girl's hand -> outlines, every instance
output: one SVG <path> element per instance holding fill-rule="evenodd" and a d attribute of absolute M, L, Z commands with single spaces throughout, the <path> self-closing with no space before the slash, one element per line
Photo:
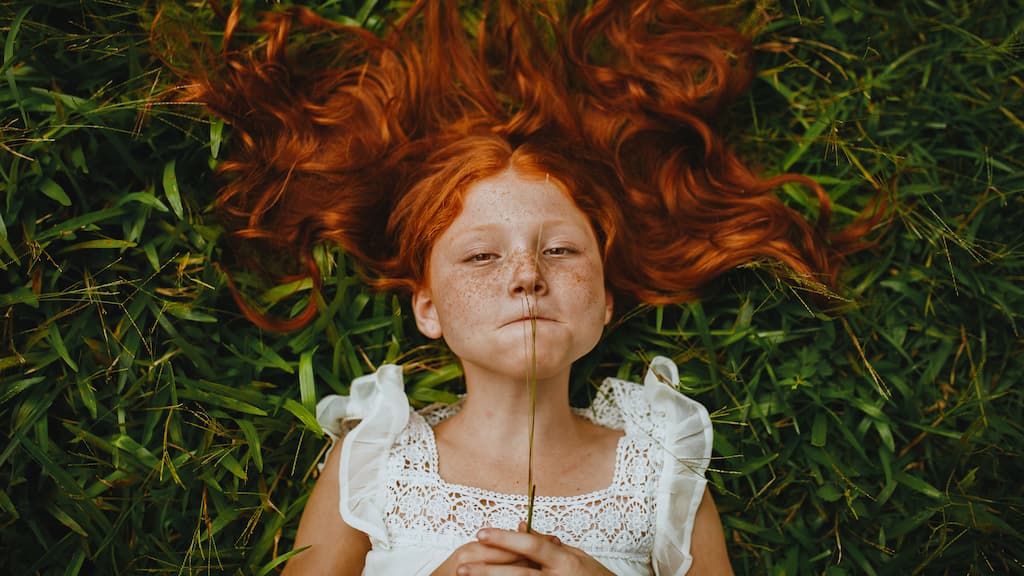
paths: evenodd
<path fill-rule="evenodd" d="M 436 569 L 432 572 L 430 576 L 460 576 L 465 573 L 459 570 L 462 566 L 489 566 L 515 569 L 516 566 L 525 567 L 530 565 L 529 561 L 522 556 L 513 552 L 484 544 L 478 541 L 473 541 L 459 547 Z"/>
<path fill-rule="evenodd" d="M 458 566 L 457 576 L 518 576 L 535 575 L 568 576 L 586 575 L 595 576 L 615 576 L 594 559 L 579 549 L 563 544 L 554 536 L 489 528 L 484 528 L 478 533 L 477 537 L 480 544 L 497 551 L 502 551 L 530 561 L 529 566 L 517 563 L 500 565 L 486 562 L 468 562 Z"/>

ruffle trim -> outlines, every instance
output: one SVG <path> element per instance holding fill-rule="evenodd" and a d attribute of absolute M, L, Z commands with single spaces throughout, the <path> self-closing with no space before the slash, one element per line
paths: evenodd
<path fill-rule="evenodd" d="M 644 392 L 652 411 L 652 423 L 665 431 L 662 439 L 665 459 L 656 494 L 656 528 L 683 527 L 679 530 L 656 530 L 652 562 L 657 576 L 684 576 L 692 563 L 690 548 L 696 513 L 705 491 L 706 481 L 704 474 L 710 462 L 712 446 L 712 427 L 708 412 L 702 404 L 687 397 L 677 391 L 679 381 L 678 368 L 671 360 L 660 356 L 653 359 L 644 380 Z"/>
<path fill-rule="evenodd" d="M 335 440 L 342 438 L 341 455 L 339 460 L 340 514 L 348 525 L 367 534 L 373 541 L 386 542 L 384 503 L 388 468 L 388 456 L 392 444 L 408 423 L 410 408 L 404 390 L 402 368 L 396 365 L 382 365 L 375 373 L 358 378 L 352 382 L 349 396 L 330 395 L 319 401 L 317 407 L 317 419 L 325 431 Z"/>

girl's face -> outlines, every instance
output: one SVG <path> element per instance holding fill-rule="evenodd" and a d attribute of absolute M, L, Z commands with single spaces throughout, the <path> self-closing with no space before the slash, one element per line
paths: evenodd
<path fill-rule="evenodd" d="M 478 182 L 468 188 L 461 213 L 436 241 L 429 256 L 429 279 L 413 296 L 413 309 L 420 331 L 430 338 L 444 337 L 449 347 L 460 359 L 466 372 L 523 377 L 533 350 L 531 315 L 536 317 L 537 378 L 544 379 L 567 373 L 572 363 L 595 347 L 612 312 L 612 298 L 605 288 L 600 249 L 588 219 L 557 184 L 545 179 L 521 175 L 511 168 L 495 176 Z"/>

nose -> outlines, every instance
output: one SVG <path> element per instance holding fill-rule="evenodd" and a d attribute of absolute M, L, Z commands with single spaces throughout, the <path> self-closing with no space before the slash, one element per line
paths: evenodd
<path fill-rule="evenodd" d="M 514 260 L 509 286 L 510 292 L 513 296 L 534 296 L 546 292 L 547 286 L 539 259 L 535 253 L 531 252 L 520 253 Z"/>

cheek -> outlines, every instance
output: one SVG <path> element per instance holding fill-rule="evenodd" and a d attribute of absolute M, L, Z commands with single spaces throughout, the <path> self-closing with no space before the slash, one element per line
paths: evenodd
<path fill-rule="evenodd" d="M 599 315 L 603 320 L 606 303 L 606 299 L 602 267 L 595 263 L 589 263 L 588 265 L 573 269 L 568 276 L 569 288 L 581 304 L 594 311 L 595 315 Z"/>
<path fill-rule="evenodd" d="M 453 274 L 449 281 L 442 283 L 438 288 L 444 296 L 438 301 L 439 314 L 444 327 L 448 333 L 473 323 L 487 313 L 493 305 L 488 299 L 488 294 L 494 290 L 490 284 L 494 281 L 475 275 L 462 276 L 456 279 Z"/>

